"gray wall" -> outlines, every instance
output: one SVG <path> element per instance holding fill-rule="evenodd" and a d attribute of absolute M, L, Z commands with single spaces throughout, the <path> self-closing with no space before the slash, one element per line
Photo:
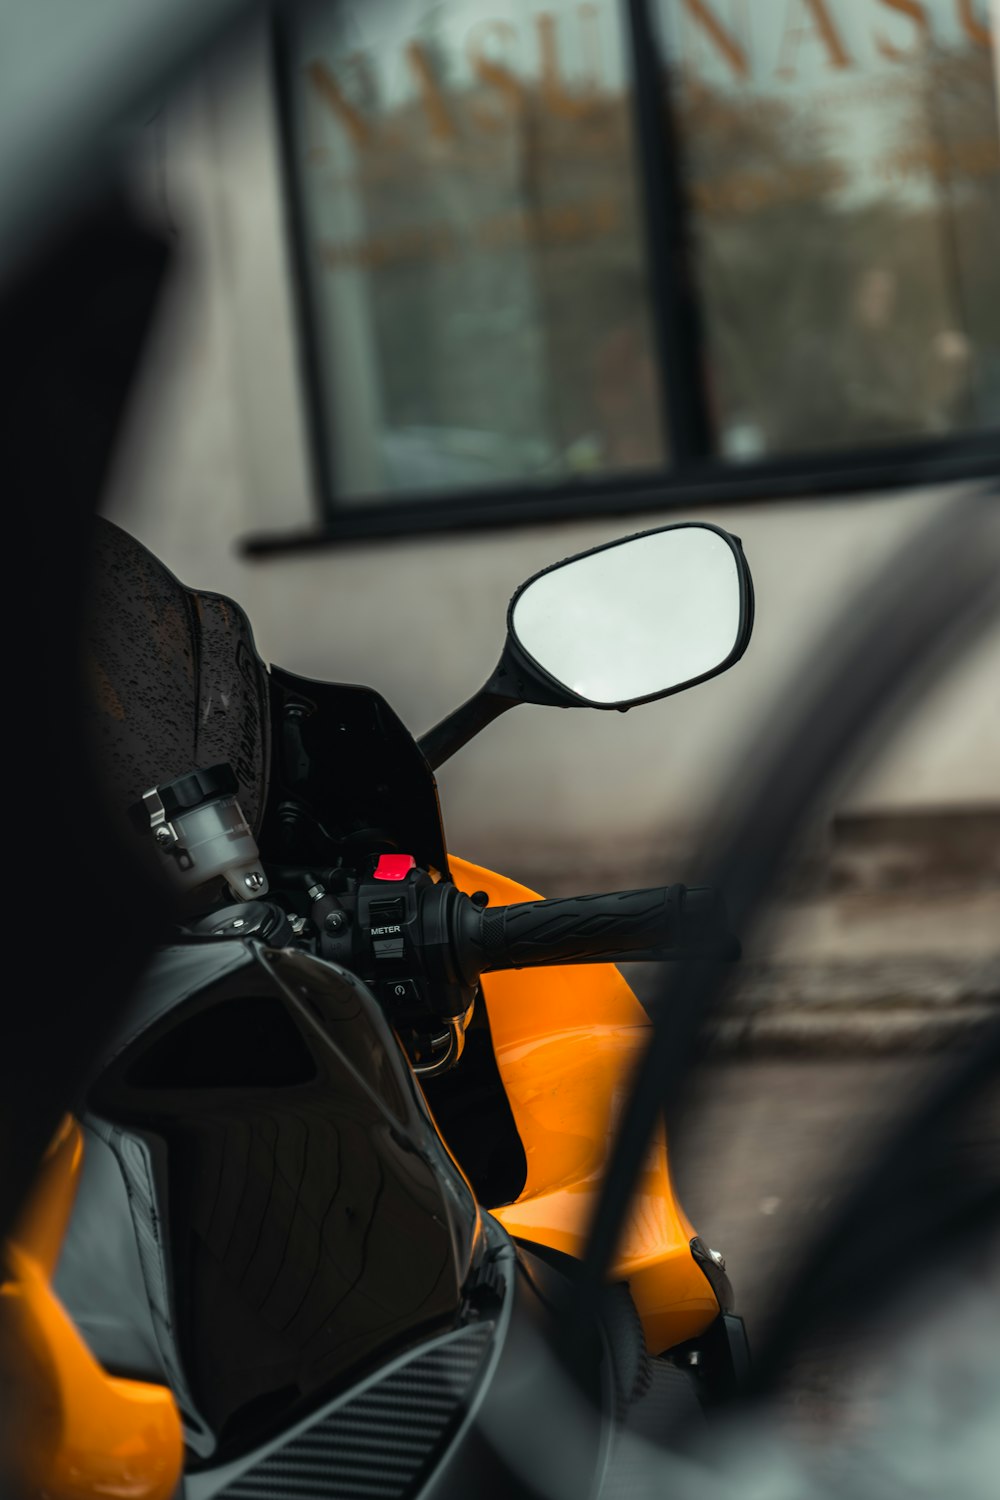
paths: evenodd
<path fill-rule="evenodd" d="M 187 582 L 232 594 L 249 611 L 263 656 L 307 675 L 370 683 L 384 694 L 415 732 L 422 732 L 480 684 L 495 662 L 503 634 L 506 600 L 519 581 L 548 562 L 603 540 L 680 516 L 673 511 L 475 536 L 359 545 L 253 562 L 239 558 L 234 539 L 251 531 L 292 529 L 314 514 L 281 214 L 272 112 L 260 43 L 251 39 L 242 66 L 202 80 L 161 118 L 137 168 L 137 191 L 177 238 L 180 263 L 148 354 L 106 508 Z M 827 638 L 835 612 L 933 508 L 948 504 L 949 492 L 923 491 L 902 496 L 712 508 L 697 514 L 741 535 L 757 586 L 757 621 L 748 655 L 727 676 L 626 716 L 523 707 L 492 726 L 439 774 L 450 844 L 456 851 L 517 873 L 582 868 L 617 879 L 656 863 L 684 868 L 719 786 L 737 769 L 749 729 L 778 710 L 795 676 Z M 924 700 L 916 716 L 839 795 L 840 808 L 914 810 L 1000 802 L 1000 627 Z"/>

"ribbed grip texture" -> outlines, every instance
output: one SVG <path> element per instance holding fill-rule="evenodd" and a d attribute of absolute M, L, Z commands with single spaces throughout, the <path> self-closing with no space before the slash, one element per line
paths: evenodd
<path fill-rule="evenodd" d="M 324 1417 L 248 1469 L 219 1492 L 217 1500 L 367 1500 L 403 1500 L 417 1491 L 450 1431 L 465 1410 L 490 1345 L 494 1324 L 484 1323 L 469 1327 L 420 1353 Z"/>
<path fill-rule="evenodd" d="M 618 957 L 631 951 L 678 946 L 681 941 L 681 915 L 685 887 L 679 885 L 527 903 L 484 911 L 480 938 L 486 962 L 483 971 L 534 966 L 575 958 Z"/>

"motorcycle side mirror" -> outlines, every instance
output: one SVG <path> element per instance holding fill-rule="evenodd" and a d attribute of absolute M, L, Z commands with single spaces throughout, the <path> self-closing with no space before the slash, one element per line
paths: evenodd
<path fill-rule="evenodd" d="M 436 769 L 496 717 L 519 703 L 623 710 L 665 697 L 722 673 L 742 656 L 749 641 L 753 619 L 753 582 L 738 538 L 708 523 L 681 523 L 623 538 L 559 562 L 532 577 L 515 592 L 508 609 L 506 641 L 497 667 L 481 690 L 418 741 L 431 768 Z"/>

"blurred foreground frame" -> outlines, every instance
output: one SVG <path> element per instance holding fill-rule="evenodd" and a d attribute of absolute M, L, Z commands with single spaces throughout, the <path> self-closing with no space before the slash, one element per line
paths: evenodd
<path fill-rule="evenodd" d="M 61 1117 L 70 1110 L 106 1035 L 138 982 L 153 948 L 166 938 L 174 897 L 123 840 L 107 805 L 85 710 L 89 664 L 83 655 L 91 528 L 169 259 L 165 245 L 134 220 L 123 192 L 107 179 L 39 249 L 8 290 L 1 317 L 5 397 L 0 469 L 14 493 L 5 525 L 9 571 L 7 636 L 12 654 L 8 684 L 13 759 L 7 817 L 16 875 L 12 901 L 18 942 L 0 1057 L 0 1246 L 13 1223 Z M 6 1423 L 18 1424 L 36 1372 L 7 1366 L 18 1311 L 12 1300 L 0 1297 L 0 1495 L 18 1495 L 16 1476 L 7 1475 Z"/>
<path fill-rule="evenodd" d="M 39 921 L 58 928 L 60 958 L 22 973 L 9 1008 L 0 1082 L 4 1157 L 0 1170 L 0 1236 L 9 1228 L 57 1119 L 72 1103 L 91 1059 L 129 995 L 170 914 L 164 894 L 132 861 L 113 835 L 83 737 L 82 665 L 77 654 L 88 582 L 81 561 L 145 334 L 168 263 L 164 247 L 133 221 L 112 179 L 95 173 L 94 190 L 56 234 L 57 212 L 48 214 L 46 236 L 32 235 L 32 258 L 7 277 L 3 314 L 6 412 L 2 472 L 14 482 L 14 504 L 8 507 L 8 564 L 28 587 L 7 594 L 18 614 L 7 635 L 19 650 L 8 691 L 21 735 L 13 813 L 16 932 L 39 937 Z M 788 694 L 788 718 L 748 757 L 743 783 L 723 808 L 710 865 L 725 891 L 735 929 L 746 931 L 757 918 L 786 851 L 817 796 L 885 716 L 947 664 L 1000 609 L 1000 491 L 995 484 L 961 498 L 923 529 L 882 575 L 847 606 L 827 655 Z M 1000 1026 L 993 1024 L 968 1056 L 946 1060 L 916 1113 L 901 1122 L 886 1152 L 860 1167 L 857 1184 L 793 1279 L 757 1363 L 756 1394 L 771 1391 L 790 1354 L 824 1320 L 863 1315 L 866 1307 L 995 1226 L 1000 1200 L 996 1161 L 957 1171 L 930 1148 L 949 1117 L 996 1081 L 1000 1065 Z M 598 1300 L 651 1130 L 662 1110 L 674 1119 L 729 970 L 701 960 L 674 968 L 664 979 L 651 1041 L 628 1102 L 566 1327 L 570 1350 L 577 1312 Z M 182 59 L 146 60 L 149 88 Z M 488 1439 L 504 1450 L 520 1435 L 493 1433 Z M 37 606 L 29 622 L 23 613 L 26 596 Z M 0 1345 L 0 1397 L 7 1379 Z M 202 44 L 215 35 L 207 19 Z"/>
<path fill-rule="evenodd" d="M 746 758 L 741 783 L 720 799 L 716 825 L 706 851 L 706 875 L 725 895 L 732 930 L 744 938 L 761 915 L 786 857 L 818 799 L 888 728 L 1000 611 L 1000 487 L 993 484 L 961 497 L 928 524 L 844 607 L 826 653 L 784 685 L 784 717 L 773 718 Z M 735 1399 L 773 1392 L 790 1360 L 822 1326 L 846 1330 L 906 1289 L 911 1279 L 959 1252 L 1000 1218 L 1000 1162 L 955 1160 L 948 1156 L 947 1127 L 1000 1079 L 1000 1022 L 1000 1016 L 980 1029 L 971 1050 L 943 1058 L 917 1107 L 898 1121 L 883 1149 L 858 1166 L 856 1183 L 836 1209 L 783 1292 L 748 1388 Z M 584 1308 L 596 1305 L 632 1197 L 648 1138 L 661 1111 L 670 1130 L 690 1096 L 690 1083 L 705 1048 L 707 1028 L 721 1008 L 728 974 L 723 963 L 700 960 L 664 967 L 653 1004 L 653 1034 L 623 1114 L 567 1327 L 569 1340 Z"/>

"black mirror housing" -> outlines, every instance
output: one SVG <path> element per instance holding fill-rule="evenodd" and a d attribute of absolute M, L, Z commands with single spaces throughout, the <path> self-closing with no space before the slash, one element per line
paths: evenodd
<path fill-rule="evenodd" d="M 431 769 L 438 767 L 494 719 L 519 703 L 625 710 L 674 694 L 720 674 L 741 658 L 750 640 L 754 615 L 753 580 L 738 537 L 707 523 L 677 523 L 607 543 L 544 568 L 518 588 L 508 606 L 506 640 L 497 666 L 480 691 L 418 741 Z"/>

